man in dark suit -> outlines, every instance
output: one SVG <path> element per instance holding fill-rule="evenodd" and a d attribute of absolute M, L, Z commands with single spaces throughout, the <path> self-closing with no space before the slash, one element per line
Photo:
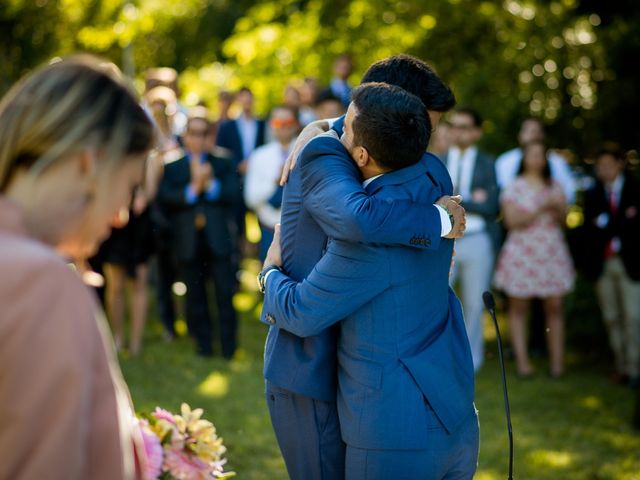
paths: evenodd
<path fill-rule="evenodd" d="M 265 300 L 263 320 L 301 336 L 316 335 L 341 320 L 338 338 L 338 407 L 342 437 L 347 445 L 345 470 L 347 479 L 359 480 L 388 478 L 469 479 L 476 470 L 478 443 L 478 426 L 473 403 L 473 366 L 460 305 L 447 283 L 454 241 L 444 238 L 433 249 L 421 250 L 404 246 L 385 246 L 330 239 L 325 254 L 302 283 L 297 283 L 273 267 L 267 266 L 264 272 Z M 307 147 L 319 151 L 324 147 L 336 156 L 346 148 L 361 172 L 367 192 L 386 199 L 415 201 L 428 205 L 440 197 L 440 183 L 431 179 L 423 154 L 428 144 L 430 125 L 422 101 L 401 88 L 379 83 L 366 83 L 355 89 L 344 124 L 344 133 L 340 142 L 336 137 L 320 136 Z M 305 174 L 307 162 L 323 162 L 322 158 L 302 158 L 303 183 L 323 181 Z M 267 257 L 267 264 L 282 265 L 277 241 Z M 324 204 L 331 208 L 336 200 L 325 193 Z M 388 228 L 401 232 L 404 226 L 389 224 Z"/>
<path fill-rule="evenodd" d="M 478 149 L 477 144 L 482 135 L 482 120 L 477 112 L 468 108 L 459 108 L 451 115 L 450 122 L 452 145 L 447 152 L 444 160 L 453 180 L 454 192 L 463 196 L 463 205 L 467 213 L 467 225 L 465 237 L 456 242 L 456 251 L 455 266 L 451 279 L 452 285 L 459 279 L 466 324 L 474 362 L 474 368 L 477 372 L 484 360 L 483 319 L 483 307 L 482 294 L 489 288 L 499 239 L 499 230 L 496 221 L 499 210 L 498 190 L 493 158 Z"/>
<path fill-rule="evenodd" d="M 232 220 L 237 230 L 235 233 L 239 248 L 244 238 L 245 230 L 245 215 L 247 210 L 244 200 L 242 191 L 249 157 L 254 150 L 264 144 L 266 139 L 265 133 L 265 121 L 254 116 L 254 99 L 252 91 L 246 87 L 242 87 L 236 96 L 236 100 L 241 107 L 242 112 L 238 118 L 224 122 L 219 127 L 216 142 L 228 158 L 230 158 L 238 176 L 237 189 L 235 193 Z"/>
<path fill-rule="evenodd" d="M 188 119 L 184 140 L 187 155 L 165 165 L 165 173 L 159 189 L 158 197 L 165 210 L 172 229 L 171 243 L 187 287 L 186 314 L 189 331 L 196 341 L 198 354 L 209 357 L 212 353 L 212 328 L 207 303 L 206 280 L 211 274 L 215 288 L 222 353 L 225 358 L 232 358 L 236 348 L 236 315 L 232 303 L 235 274 L 231 260 L 233 245 L 227 223 L 227 214 L 237 189 L 237 177 L 229 161 L 214 157 L 205 151 L 205 137 L 210 125 L 205 116 L 193 116 Z"/>
<path fill-rule="evenodd" d="M 640 254 L 638 247 L 640 243 L 640 186 L 631 172 L 625 171 L 626 162 L 623 154 L 616 147 L 600 150 L 596 160 L 596 170 L 597 184 L 586 193 L 584 213 L 584 238 L 588 243 L 583 268 L 588 277 L 597 281 L 596 288 L 604 321 L 608 330 L 610 343 L 615 357 L 616 370 L 614 379 L 618 382 L 630 381 L 637 386 L 640 382 Z"/>
<path fill-rule="evenodd" d="M 320 259 L 329 237 L 356 242 L 401 245 L 427 250 L 438 249 L 444 234 L 449 238 L 460 236 L 464 225 L 463 209 L 457 210 L 453 230 L 446 212 L 443 217 L 438 207 L 405 199 L 397 201 L 386 197 L 368 196 L 362 185 L 362 178 L 355 164 L 343 148 L 336 150 L 319 137 L 307 144 L 300 156 L 301 167 L 293 169 L 284 190 L 281 222 L 285 272 L 298 282 L 304 279 Z M 269 331 L 265 348 L 265 375 L 267 400 L 275 433 L 291 480 L 338 480 L 344 476 L 344 451 L 336 409 L 336 327 L 332 327 L 312 337 L 302 338 L 273 326 Z M 417 94 L 430 109 L 429 114 L 435 126 L 440 112 L 449 110 L 455 102 L 452 92 L 423 61 L 408 56 L 400 55 L 372 64 L 361 81 L 386 81 Z M 452 185 L 444 164 L 436 156 L 425 154 L 424 162 L 427 168 L 422 180 L 438 184 L 441 195 L 452 195 Z M 344 117 L 333 124 L 337 133 L 341 136 Z"/>
<path fill-rule="evenodd" d="M 335 59 L 333 66 L 333 76 L 327 88 L 322 91 L 320 95 L 330 94 L 339 99 L 345 109 L 346 109 L 350 102 L 350 95 L 352 88 L 348 81 L 349 76 L 353 73 L 353 61 L 350 55 L 346 54 L 342 54 Z"/>

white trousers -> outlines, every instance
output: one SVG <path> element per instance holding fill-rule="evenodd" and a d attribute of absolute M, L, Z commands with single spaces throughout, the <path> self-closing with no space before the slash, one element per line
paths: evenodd
<path fill-rule="evenodd" d="M 456 292 L 461 299 L 464 312 L 465 322 L 473 359 L 474 369 L 477 372 L 484 362 L 484 324 L 483 320 L 484 306 L 482 296 L 483 292 L 489 289 L 493 271 L 494 261 L 494 253 L 492 243 L 488 232 L 482 232 L 474 233 L 456 240 L 455 247 L 454 267 L 450 280 L 452 287 L 458 279 L 458 288 Z"/>

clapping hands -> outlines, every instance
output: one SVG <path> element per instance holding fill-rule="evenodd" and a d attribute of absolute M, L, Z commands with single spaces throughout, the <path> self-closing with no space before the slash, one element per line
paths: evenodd
<path fill-rule="evenodd" d="M 196 158 L 191 160 L 190 165 L 191 177 L 191 181 L 190 185 L 194 192 L 198 195 L 209 188 L 214 177 L 213 168 L 209 162 L 202 163 Z"/>

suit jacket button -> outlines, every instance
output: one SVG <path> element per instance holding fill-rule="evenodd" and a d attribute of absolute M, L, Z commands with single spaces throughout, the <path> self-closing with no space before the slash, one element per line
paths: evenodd
<path fill-rule="evenodd" d="M 273 315 L 269 314 L 267 314 L 265 318 L 266 322 L 272 325 L 275 324 L 275 319 Z"/>

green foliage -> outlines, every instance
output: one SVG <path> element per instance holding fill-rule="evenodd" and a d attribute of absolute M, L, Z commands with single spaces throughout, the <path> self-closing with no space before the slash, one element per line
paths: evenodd
<path fill-rule="evenodd" d="M 336 54 L 351 52 L 357 66 L 351 81 L 356 84 L 369 63 L 399 52 L 412 53 L 431 62 L 446 81 L 452 84 L 460 103 L 477 108 L 485 118 L 485 147 L 496 153 L 513 145 L 520 120 L 527 114 L 541 115 L 551 126 L 551 144 L 584 154 L 607 139 L 620 141 L 627 148 L 637 147 L 640 135 L 633 123 L 626 120 L 637 116 L 634 107 L 639 102 L 637 85 L 640 80 L 633 61 L 640 49 L 640 10 L 633 0 L 602 2 L 594 0 L 413 0 L 136 0 L 5 0 L 0 3 L 0 91 L 5 91 L 20 75 L 53 56 L 84 50 L 102 54 L 122 66 L 126 73 L 139 76 L 144 69 L 154 66 L 171 66 L 183 73 L 180 81 L 185 102 L 192 105 L 203 99 L 213 107 L 217 91 L 248 85 L 255 91 L 259 110 L 263 113 L 281 101 L 283 89 L 289 81 L 312 75 L 327 83 Z"/>
<path fill-rule="evenodd" d="M 326 2 L 321 1 L 297 2 L 291 0 L 258 4 L 238 21 L 233 35 L 225 42 L 224 52 L 237 67 L 237 75 L 257 89 L 273 103 L 290 77 L 316 75 L 326 82 L 330 74 L 332 60 L 338 53 L 349 52 L 356 58 L 357 70 L 352 80 L 356 82 L 368 65 L 374 61 L 401 52 L 412 53 L 433 63 L 443 77 L 452 84 L 460 103 L 473 106 L 486 116 L 487 147 L 495 152 L 512 146 L 521 117 L 530 114 L 542 116 L 547 122 L 558 126 L 556 139 L 563 146 L 580 147 L 583 137 L 580 128 L 591 132 L 598 127 L 593 110 L 597 104 L 599 84 L 614 78 L 614 72 L 608 70 L 603 47 L 598 38 L 601 21 L 598 15 L 578 12 L 576 1 L 551 2 L 510 0 L 503 3 L 485 1 L 457 0 L 425 2 L 359 0 Z"/>
<path fill-rule="evenodd" d="M 11 0 L 0 2 L 0 61 L 4 68 L 0 72 L 0 91 L 4 90 L 21 75 L 55 55 L 62 56 L 78 51 L 87 51 L 103 55 L 122 66 L 127 74 L 138 74 L 148 67 L 169 66 L 182 70 L 191 65 L 204 65 L 219 56 L 222 40 L 228 36 L 236 20 L 251 2 L 250 0 L 144 0 Z"/>

